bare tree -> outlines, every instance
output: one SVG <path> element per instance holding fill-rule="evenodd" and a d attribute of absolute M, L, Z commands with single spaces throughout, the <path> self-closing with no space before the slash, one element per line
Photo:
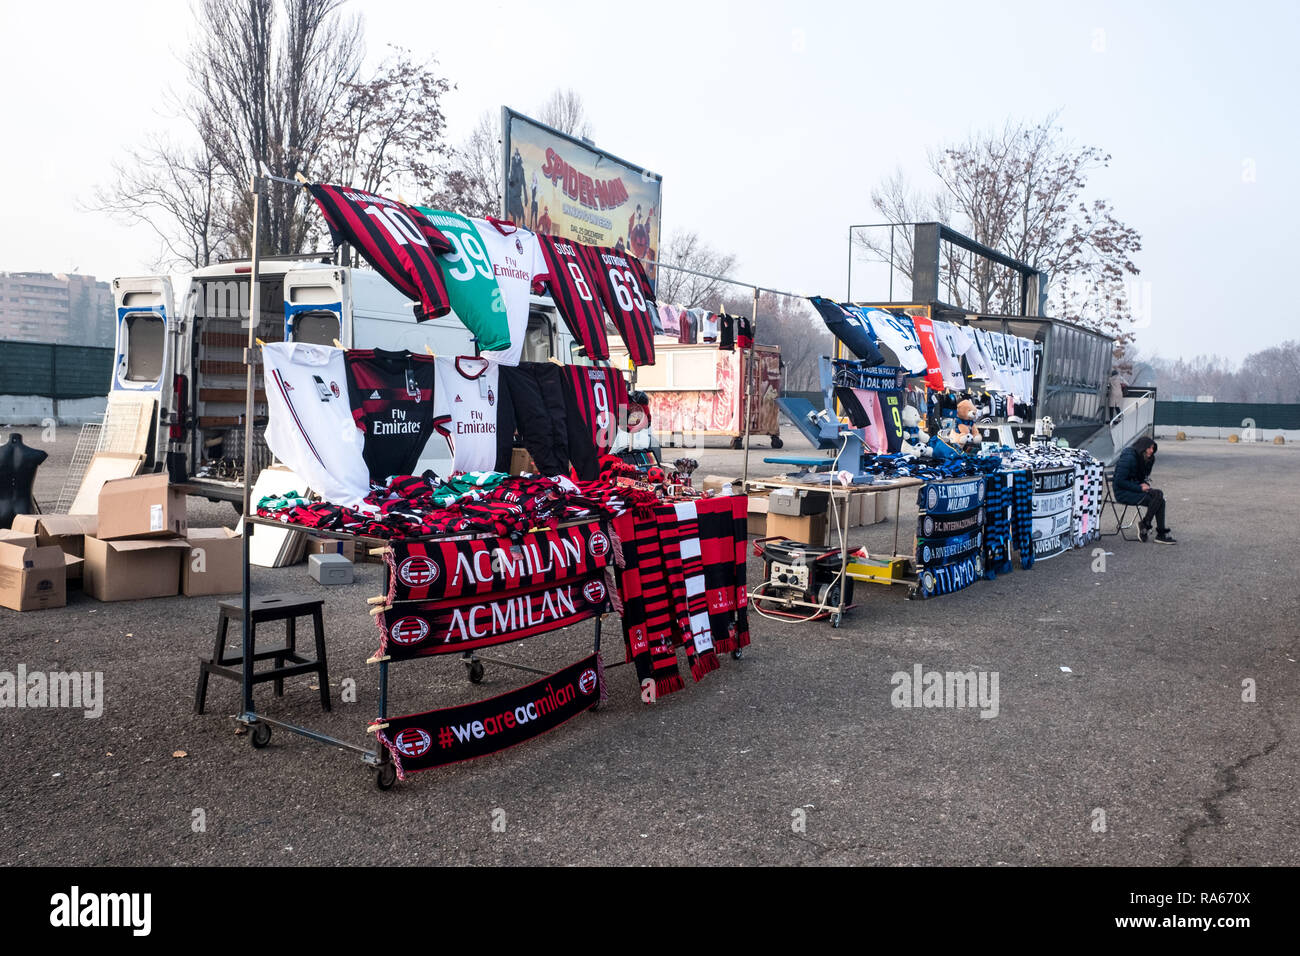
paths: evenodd
<path fill-rule="evenodd" d="M 755 318 L 755 344 L 779 347 L 783 371 L 783 388 L 787 391 L 809 391 L 818 389 L 818 358 L 831 353 L 834 341 L 829 331 L 817 317 L 807 300 L 764 293 L 759 298 L 758 314 Z M 725 309 L 728 313 L 750 316 L 753 310 L 752 292 L 731 284 L 724 298 Z"/>
<path fill-rule="evenodd" d="M 445 120 L 441 101 L 452 87 L 448 80 L 437 75 L 430 64 L 418 64 L 408 51 L 397 47 L 371 77 L 345 83 L 335 109 L 328 114 L 320 153 L 312 160 L 317 176 L 377 193 L 403 185 L 414 191 L 422 200 L 435 194 L 445 178 Z"/>
<path fill-rule="evenodd" d="M 658 257 L 658 263 L 667 266 L 674 266 L 714 276 L 729 277 L 738 262 L 734 255 L 723 253 L 708 245 L 695 231 L 675 232 Z M 715 307 L 732 285 L 726 282 L 682 272 L 672 268 L 660 269 L 656 285 L 656 299 L 685 308 Z"/>
<path fill-rule="evenodd" d="M 208 265 L 227 248 L 230 238 L 226 212 L 228 201 L 226 182 L 212 153 L 201 142 L 191 147 L 181 147 L 156 136 L 139 149 L 130 151 L 125 160 L 114 163 L 114 180 L 110 185 L 98 188 L 89 209 L 106 212 L 125 222 L 148 226 L 158 235 L 161 252 L 153 267 L 162 270 L 181 265 L 196 268 Z"/>
<path fill-rule="evenodd" d="M 263 163 L 275 175 L 288 178 L 308 170 L 309 161 L 321 153 L 333 111 L 357 77 L 363 52 L 361 21 L 339 15 L 342 0 L 198 0 L 198 41 L 188 57 L 189 76 L 202 140 L 231 181 L 236 198 L 230 205 L 231 227 L 246 247 L 251 228 L 250 204 L 241 194 Z M 302 252 L 319 227 L 315 218 L 307 215 L 307 201 L 301 189 L 274 182 L 265 197 L 263 241 L 268 252 L 283 254 Z"/>
<path fill-rule="evenodd" d="M 453 151 L 443 190 L 436 197 L 436 204 L 458 211 L 467 216 L 495 216 L 501 213 L 502 180 L 501 137 L 499 116 L 490 109 L 481 114 L 472 132 L 462 145 Z"/>
<path fill-rule="evenodd" d="M 592 128 L 581 97 L 574 89 L 556 89 L 540 108 L 537 118 L 542 122 L 561 132 L 579 139 L 591 138 Z"/>
<path fill-rule="evenodd" d="M 1141 249 L 1139 233 L 1119 220 L 1107 200 L 1086 198 L 1089 174 L 1108 165 L 1111 157 L 1093 146 L 1079 146 L 1066 139 L 1054 113 L 1039 123 L 1008 122 L 1001 130 L 974 135 L 963 143 L 932 151 L 928 164 L 938 187 L 929 195 L 916 192 L 899 172 L 872 191 L 873 204 L 888 222 L 940 221 L 986 245 L 1047 273 L 1053 314 L 1116 336 L 1121 346 L 1131 338 L 1131 310 L 1126 282 L 1139 271 L 1130 257 Z M 1018 310 L 1019 285 L 1016 273 L 945 243 L 942 261 L 944 290 L 951 304 L 983 313 L 1013 313 Z M 895 230 L 897 268 L 909 282 L 912 277 L 912 236 L 910 228 Z M 857 236 L 858 247 L 877 259 L 886 258 L 887 236 Z"/>

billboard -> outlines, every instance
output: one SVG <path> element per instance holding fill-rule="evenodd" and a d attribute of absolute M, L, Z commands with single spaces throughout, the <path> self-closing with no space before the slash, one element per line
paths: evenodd
<path fill-rule="evenodd" d="M 643 260 L 652 279 L 660 245 L 661 177 L 503 106 L 503 216 L 534 231 L 593 245 L 623 249 Z"/>

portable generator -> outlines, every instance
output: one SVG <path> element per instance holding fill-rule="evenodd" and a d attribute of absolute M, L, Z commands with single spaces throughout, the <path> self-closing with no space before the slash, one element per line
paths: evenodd
<path fill-rule="evenodd" d="M 761 611 L 780 614 L 782 608 L 793 610 L 800 606 L 791 602 L 825 606 L 822 613 L 828 613 L 841 604 L 840 589 L 845 588 L 843 605 L 847 607 L 852 601 L 852 580 L 842 574 L 842 555 L 838 548 L 832 550 L 783 537 L 757 539 L 754 543 L 755 554 L 764 560 L 763 580 L 753 595 L 754 600 L 761 603 Z M 789 616 L 807 617 L 801 614 Z"/>

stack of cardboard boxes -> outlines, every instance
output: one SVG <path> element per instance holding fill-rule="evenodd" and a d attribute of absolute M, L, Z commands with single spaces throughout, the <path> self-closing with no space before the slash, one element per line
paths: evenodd
<path fill-rule="evenodd" d="M 14 518 L 13 530 L 0 539 L 0 605 L 22 611 L 64 606 L 68 581 L 81 577 L 85 593 L 101 601 L 130 600 L 178 595 L 194 596 L 235 593 L 241 589 L 242 538 L 227 528 L 188 530 L 184 490 L 170 484 L 165 473 L 106 481 L 99 493 L 97 515 L 24 515 Z"/>
<path fill-rule="evenodd" d="M 828 546 L 830 531 L 835 526 L 828 512 L 829 496 L 814 489 L 786 489 L 774 491 L 751 489 L 749 496 L 748 534 L 760 537 L 784 537 L 818 546 Z M 893 496 L 887 492 L 864 491 L 850 494 L 847 506 L 847 528 L 876 524 L 892 516 Z M 722 493 L 729 484 L 734 493 L 741 493 L 743 484 L 739 476 L 708 475 L 702 480 L 701 487 L 705 492 Z M 837 509 L 844 509 L 843 501 L 836 501 Z"/>

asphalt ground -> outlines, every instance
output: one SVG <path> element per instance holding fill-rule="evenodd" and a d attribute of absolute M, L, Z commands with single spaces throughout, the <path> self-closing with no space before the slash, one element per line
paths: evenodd
<path fill-rule="evenodd" d="M 74 591 L 64 609 L 20 614 L 0 609 L 0 671 L 102 671 L 105 711 L 97 720 L 69 710 L 0 709 L 0 864 L 45 864 L 897 864 L 1235 865 L 1300 863 L 1297 730 L 1300 683 L 1295 543 L 1300 526 L 1296 447 L 1164 441 L 1152 478 L 1167 494 L 1177 548 L 1110 539 L 933 601 L 905 601 L 903 587 L 860 586 L 843 628 L 752 618 L 752 648 L 693 685 L 645 706 L 630 667 L 609 671 L 609 704 L 505 753 L 419 774 L 382 793 L 356 755 L 276 730 L 269 747 L 255 751 L 229 718 L 238 708 L 238 687 L 214 678 L 205 717 L 191 715 L 198 658 L 210 650 L 218 599 L 171 599 L 105 604 Z M 268 683 L 255 689 L 264 713 L 365 745 L 364 728 L 377 708 L 377 668 L 363 663 L 378 644 L 363 601 L 379 591 L 379 566 L 359 565 L 353 586 L 319 589 L 301 566 L 252 573 L 255 592 L 307 590 L 324 596 L 334 710 L 322 714 L 312 677 L 291 678 L 279 700 Z M 495 695 L 533 678 L 490 664 L 483 685 L 472 686 L 457 660 L 444 658 L 392 666 L 390 714 L 410 713 Z M 891 674 L 924 670 L 997 673 L 998 714 L 984 719 L 977 708 L 895 708 Z M 592 628 L 585 625 L 487 652 L 552 671 L 589 653 Z M 52 451 L 39 476 L 38 497 L 53 500 L 75 441 L 75 428 L 43 447 L 28 428 L 27 443 Z M 702 473 L 740 471 L 740 453 L 716 447 L 696 451 Z M 191 525 L 230 524 L 232 509 L 191 498 Z M 892 524 L 851 531 L 851 543 L 888 550 Z M 779 470 L 761 463 L 768 440 L 759 438 L 751 458 L 754 474 Z M 616 623 L 606 630 L 609 660 L 622 659 Z M 356 704 L 338 700 L 345 680 L 356 681 Z M 807 448 L 788 433 L 786 454 Z M 914 512 L 904 498 L 904 538 Z"/>

